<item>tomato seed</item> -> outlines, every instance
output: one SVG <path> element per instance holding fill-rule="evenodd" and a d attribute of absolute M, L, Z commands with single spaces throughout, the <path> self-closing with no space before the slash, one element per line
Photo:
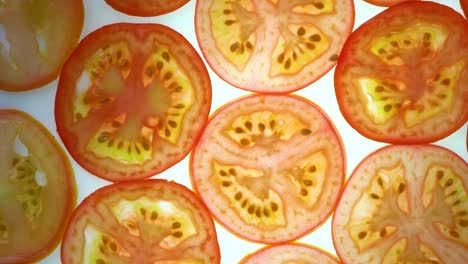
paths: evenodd
<path fill-rule="evenodd" d="M 111 242 L 109 245 L 110 249 L 115 252 L 117 249 L 117 244 L 116 246 L 115 242 Z"/>
<path fill-rule="evenodd" d="M 441 84 L 446 86 L 450 85 L 451 82 L 450 79 L 446 78 L 445 79 L 441 81 Z"/>
<path fill-rule="evenodd" d="M 252 128 L 252 123 L 250 121 L 246 121 L 244 124 L 247 129 L 251 130 Z"/>
<path fill-rule="evenodd" d="M 381 238 L 382 237 L 385 237 L 387 234 L 387 232 L 385 228 L 382 228 L 379 234 Z"/>
<path fill-rule="evenodd" d="M 304 180 L 303 183 L 305 186 L 312 186 L 313 184 L 314 183 L 310 180 Z"/>
<path fill-rule="evenodd" d="M 237 21 L 233 20 L 227 20 L 223 23 L 228 26 L 229 26 L 235 23 Z"/>
<path fill-rule="evenodd" d="M 168 120 L 168 122 L 167 122 L 169 126 L 173 127 L 171 128 L 176 128 L 177 126 L 177 122 L 176 122 L 172 120 Z"/>
<path fill-rule="evenodd" d="M 297 31 L 297 35 L 299 36 L 303 36 L 306 32 L 306 31 L 303 27 L 299 27 Z"/>
<path fill-rule="evenodd" d="M 278 206 L 275 202 L 271 202 L 271 208 L 273 212 L 276 212 L 278 210 Z"/>
<path fill-rule="evenodd" d="M 227 187 L 231 186 L 232 183 L 228 181 L 223 181 L 222 184 L 223 187 Z"/>
<path fill-rule="evenodd" d="M 284 53 L 280 53 L 282 54 L 278 55 L 277 60 L 278 63 L 283 63 L 285 57 Z"/>
<path fill-rule="evenodd" d="M 393 106 L 388 104 L 384 106 L 384 110 L 385 112 L 389 112 L 392 108 L 392 107 Z"/>
<path fill-rule="evenodd" d="M 227 15 L 232 13 L 232 11 L 228 9 L 224 9 L 223 12 L 223 14 Z"/>
<path fill-rule="evenodd" d="M 144 218 L 146 215 L 146 210 L 144 208 L 140 208 L 140 213 Z"/>
<path fill-rule="evenodd" d="M 332 61 L 337 61 L 339 57 L 337 54 L 332 54 L 334 55 L 330 56 L 329 60 Z"/>
<path fill-rule="evenodd" d="M 233 175 L 234 176 L 238 175 L 237 174 L 237 171 L 235 169 L 231 168 L 230 170 L 229 168 L 229 174 Z"/>
<path fill-rule="evenodd" d="M 307 196 L 308 195 L 308 191 L 305 189 L 301 189 L 300 194 L 303 196 Z"/>
<path fill-rule="evenodd" d="M 311 173 L 317 172 L 316 171 L 317 169 L 315 165 L 313 165 L 309 167 L 308 171 Z"/>
<path fill-rule="evenodd" d="M 255 213 L 257 217 L 261 217 L 262 216 L 261 211 L 259 207 L 258 206 L 255 212 Z"/>
<path fill-rule="evenodd" d="M 163 52 L 162 54 L 162 58 L 167 62 L 171 61 L 170 60 L 170 54 L 169 56 L 168 52 Z"/>
<path fill-rule="evenodd" d="M 314 34 L 310 36 L 309 39 L 310 40 L 316 42 L 320 42 L 322 38 L 321 37 L 319 34 Z"/>
<path fill-rule="evenodd" d="M 253 44 L 249 41 L 246 41 L 245 43 L 245 47 L 250 50 L 254 49 L 253 48 Z"/>
<path fill-rule="evenodd" d="M 258 124 L 258 128 L 262 133 L 264 131 L 266 127 L 265 124 L 261 123 Z"/>
<path fill-rule="evenodd" d="M 230 51 L 233 52 L 237 51 L 237 50 L 239 47 L 239 43 L 237 42 L 233 43 L 232 43 L 230 47 Z"/>
<path fill-rule="evenodd" d="M 427 32 L 425 32 L 423 36 L 423 39 L 427 41 L 430 40 L 431 36 L 431 34 Z"/>
<path fill-rule="evenodd" d="M 451 230 L 450 233 L 451 236 L 457 238 L 459 238 L 459 233 L 457 231 L 453 230 Z"/>
<path fill-rule="evenodd" d="M 398 192 L 400 193 L 403 193 L 405 189 L 405 184 L 401 183 L 400 184 L 398 188 Z"/>
<path fill-rule="evenodd" d="M 453 179 L 448 179 L 445 184 L 445 187 L 448 187 L 452 185 L 453 183 Z"/>
<path fill-rule="evenodd" d="M 241 192 L 237 192 L 234 197 L 235 200 L 239 201 L 242 197 L 242 193 Z"/>
<path fill-rule="evenodd" d="M 158 213 L 154 211 L 151 213 L 151 220 L 156 220 L 158 217 Z"/>
<path fill-rule="evenodd" d="M 181 227 L 181 223 L 179 222 L 175 222 L 172 224 L 172 228 L 176 229 Z"/>
<path fill-rule="evenodd" d="M 323 9 L 324 8 L 324 4 L 321 2 L 315 2 L 313 5 L 318 9 Z"/>
<path fill-rule="evenodd" d="M 367 236 L 367 232 L 361 232 L 358 234 L 358 238 L 361 240 L 363 239 Z"/>
<path fill-rule="evenodd" d="M 301 134 L 305 136 L 310 134 L 313 132 L 309 129 L 305 128 L 301 130 Z"/>
<path fill-rule="evenodd" d="M 158 61 L 156 65 L 157 70 L 159 70 L 160 71 L 163 67 L 163 62 L 159 61 Z"/>
<path fill-rule="evenodd" d="M 249 214 L 253 214 L 255 211 L 255 205 L 250 205 L 248 208 L 248 212 Z"/>
<path fill-rule="evenodd" d="M 266 217 L 269 217 L 270 215 L 269 211 L 267 210 L 269 209 L 264 208 L 263 213 Z"/>
<path fill-rule="evenodd" d="M 380 196 L 374 193 L 371 193 L 370 196 L 372 199 L 380 199 Z"/>
<path fill-rule="evenodd" d="M 468 221 L 467 220 L 463 220 L 463 219 L 459 221 L 459 225 L 463 227 L 464 227 L 468 226 Z"/>
<path fill-rule="evenodd" d="M 101 259 L 97 259 L 96 262 L 96 264 L 105 264 L 105 261 Z"/>
<path fill-rule="evenodd" d="M 174 237 L 179 238 L 183 236 L 183 233 L 179 231 L 175 232 L 173 234 Z"/>

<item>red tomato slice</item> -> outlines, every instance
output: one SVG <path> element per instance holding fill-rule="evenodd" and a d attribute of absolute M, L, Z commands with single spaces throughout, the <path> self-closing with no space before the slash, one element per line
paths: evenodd
<path fill-rule="evenodd" d="M 242 238 L 263 243 L 276 243 L 294 240 L 317 228 L 331 214 L 339 195 L 344 179 L 345 161 L 342 143 L 332 123 L 319 107 L 303 98 L 297 96 L 281 95 L 252 95 L 235 100 L 219 109 L 209 122 L 191 157 L 191 175 L 194 188 L 220 223 L 234 234 Z"/>
<path fill-rule="evenodd" d="M 398 4 L 408 1 L 420 1 L 418 0 L 363 0 L 371 4 L 378 6 L 389 7 Z"/>
<path fill-rule="evenodd" d="M 84 38 L 65 65 L 60 78 L 55 103 L 55 114 L 58 132 L 70 153 L 78 163 L 90 172 L 102 178 L 112 181 L 121 181 L 148 177 L 165 170 L 185 157 L 198 139 L 202 129 L 207 121 L 211 103 L 211 83 L 206 69 L 200 57 L 186 39 L 175 31 L 162 25 L 150 24 L 112 24 L 99 29 Z"/>
<path fill-rule="evenodd" d="M 428 143 L 444 138 L 465 124 L 468 118 L 468 29 L 468 23 L 459 13 L 448 7 L 438 4 L 424 1 L 418 2 L 409 1 L 389 8 L 365 23 L 352 34 L 346 43 L 335 71 L 335 89 L 341 112 L 353 128 L 363 135 L 371 139 L 384 142 L 405 144 L 414 143 Z"/>
<path fill-rule="evenodd" d="M 294 243 L 292 244 L 282 244 L 265 247 L 247 256 L 238 263 L 241 264 L 263 264 L 267 263 L 272 264 L 295 263 L 307 263 L 336 264 L 340 264 L 339 260 L 334 256 L 329 253 L 324 251 L 321 249 L 305 244 Z"/>
<path fill-rule="evenodd" d="M 468 0 L 460 0 L 460 4 L 466 18 L 468 18 Z"/>
<path fill-rule="evenodd" d="M 73 171 L 67 156 L 58 143 L 45 127 L 26 113 L 16 110 L 8 110 L 2 109 L 0 115 L 0 263 L 31 263 L 46 257 L 55 249 L 61 240 L 65 229 L 65 225 L 69 219 L 76 204 L 76 186 Z"/>
<path fill-rule="evenodd" d="M 86 198 L 75 211 L 69 224 L 61 247 L 61 259 L 63 264 L 86 263 L 176 263 L 193 264 L 204 263 L 213 264 L 220 263 L 220 253 L 214 224 L 208 212 L 196 195 L 184 186 L 176 183 L 163 180 L 142 180 L 122 183 L 118 183 L 99 189 Z"/>
<path fill-rule="evenodd" d="M 468 263 L 467 247 L 468 243 L 468 202 L 466 188 L 468 184 L 468 165 L 463 159 L 445 148 L 429 145 L 417 145 L 407 146 L 393 145 L 381 149 L 371 154 L 359 164 L 350 177 L 334 214 L 332 225 L 333 238 L 337 252 L 344 263 L 372 263 Z"/>
<path fill-rule="evenodd" d="M 196 7 L 195 24 L 197 38 L 201 49 L 207 61 L 213 70 L 223 79 L 233 85 L 246 90 L 258 92 L 277 93 L 291 92 L 302 88 L 312 83 L 326 73 L 335 65 L 344 42 L 352 30 L 354 22 L 354 6 L 352 0 L 332 0 L 322 1 L 306 0 L 302 1 L 280 0 L 258 1 L 249 0 L 241 1 L 209 0 L 198 0 Z"/>
<path fill-rule="evenodd" d="M 0 1 L 0 89 L 14 92 L 39 88 L 57 78 L 64 62 L 78 43 L 84 22 L 84 9 L 82 0 L 38 0 L 34 1 L 26 0 L 16 0 L 12 1 Z"/>
<path fill-rule="evenodd" d="M 190 0 L 105 0 L 111 7 L 119 11 L 129 15 L 138 16 L 144 16 L 146 17 L 151 16 L 155 16 L 165 14 L 174 11 L 179 8 L 186 4 Z"/>

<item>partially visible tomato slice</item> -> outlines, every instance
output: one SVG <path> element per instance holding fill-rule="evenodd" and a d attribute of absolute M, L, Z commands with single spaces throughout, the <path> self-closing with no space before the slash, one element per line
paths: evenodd
<path fill-rule="evenodd" d="M 408 1 L 420 1 L 418 0 L 363 0 L 371 4 L 378 6 L 389 7 L 398 4 Z"/>
<path fill-rule="evenodd" d="M 317 228 L 332 212 L 341 190 L 344 179 L 345 162 L 343 146 L 338 134 L 332 123 L 323 111 L 313 103 L 301 97 L 289 95 L 251 95 L 246 97 L 239 98 L 221 107 L 210 120 L 191 156 L 191 177 L 194 188 L 218 221 L 234 234 L 248 240 L 266 243 L 276 243 L 294 240 Z"/>
<path fill-rule="evenodd" d="M 61 259 L 63 264 L 94 263 L 98 264 L 111 263 L 133 263 L 190 264 L 220 264 L 220 253 L 214 223 L 204 205 L 194 193 L 184 186 L 176 183 L 163 180 L 141 180 L 122 183 L 112 184 L 97 190 L 86 198 L 75 211 L 67 228 L 61 248 Z"/>
<path fill-rule="evenodd" d="M 102 178 L 112 181 L 121 181 L 149 177 L 170 167 L 186 156 L 197 140 L 208 118 L 211 104 L 211 84 L 208 73 L 200 57 L 188 41 L 176 31 L 163 25 L 151 24 L 127 24 L 123 23 L 104 26 L 84 38 L 63 68 L 58 85 L 55 104 L 55 114 L 58 132 L 70 153 L 79 164 L 92 173 Z"/>
<path fill-rule="evenodd" d="M 250 0 L 236 1 L 214 0 L 199 0 L 196 6 L 195 25 L 197 38 L 201 49 L 207 61 L 213 70 L 223 79 L 233 85 L 246 90 L 258 92 L 279 93 L 290 92 L 303 88 L 318 79 L 335 65 L 344 42 L 352 30 L 354 22 L 354 8 L 352 0 L 327 0 L 323 1 L 307 0 L 302 1 L 280 0 L 256 1 Z"/>
<path fill-rule="evenodd" d="M 467 194 L 468 178 L 468 167 L 467 162 L 451 151 L 441 147 L 432 145 L 391 145 L 378 150 L 367 157 L 359 164 L 350 177 L 334 214 L 332 226 L 334 244 L 338 254 L 344 263 L 392 264 L 397 263 L 438 263 L 443 264 L 468 263 L 467 249 L 468 245 L 468 198 Z"/>
<path fill-rule="evenodd" d="M 190 0 L 105 0 L 107 4 L 108 4 L 113 8 L 128 15 L 149 17 L 150 16 L 155 16 L 165 14 L 174 11 L 179 8 L 186 4 Z"/>
<path fill-rule="evenodd" d="M 83 0 L 18 0 L 8 1 L 2 0 L 0 4 L 0 89 L 14 92 L 38 88 L 57 78 L 65 61 L 75 47 L 79 40 L 84 21 L 84 13 Z"/>
<path fill-rule="evenodd" d="M 460 4 L 466 18 L 468 18 L 468 0 L 460 0 Z"/>
<path fill-rule="evenodd" d="M 25 113 L 17 110 L 8 110 L 2 109 L 0 113 L 0 263 L 31 263 L 47 256 L 55 249 L 61 240 L 67 223 L 76 204 L 76 186 L 73 171 L 67 156 L 58 143 L 46 128 L 32 117 Z"/>
<path fill-rule="evenodd" d="M 266 264 L 264 263 L 273 264 L 296 263 L 309 263 L 332 264 L 339 264 L 340 262 L 338 258 L 319 248 L 310 245 L 298 243 L 293 243 L 289 244 L 283 244 L 268 246 L 248 255 L 241 260 L 238 264 Z"/>
<path fill-rule="evenodd" d="M 448 136 L 466 123 L 468 118 L 468 23 L 458 12 L 446 6 L 426 1 L 410 1 L 389 8 L 368 21 L 351 34 L 346 43 L 335 71 L 335 90 L 341 112 L 353 128 L 363 135 L 371 139 L 383 142 L 405 144 L 430 143 Z"/>

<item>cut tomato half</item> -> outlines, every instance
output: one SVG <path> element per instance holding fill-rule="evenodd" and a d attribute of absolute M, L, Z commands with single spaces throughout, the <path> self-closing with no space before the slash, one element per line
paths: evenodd
<path fill-rule="evenodd" d="M 183 36 L 166 26 L 154 24 L 113 24 L 101 28 L 84 38 L 65 65 L 60 78 L 55 101 L 55 115 L 58 132 L 70 153 L 77 162 L 90 172 L 102 178 L 112 181 L 121 181 L 149 177 L 165 170 L 185 157 L 197 140 L 208 118 L 211 104 L 211 84 L 206 68 L 197 52 Z"/>
<path fill-rule="evenodd" d="M 221 78 L 233 85 L 246 90 L 258 92 L 279 93 L 291 92 L 303 88 L 318 79 L 327 72 L 335 65 L 344 42 L 352 30 L 354 22 L 354 8 L 352 0 L 338 0 L 316 1 L 311 0 L 299 1 L 282 0 L 260 1 L 247 0 L 243 1 L 208 0 L 199 0 L 196 5 L 195 24 L 197 39 L 204 56 L 211 67 Z"/>
<path fill-rule="evenodd" d="M 367 263 L 371 264 L 392 263 L 467 263 L 468 259 L 467 251 L 468 241 L 468 198 L 466 189 L 468 185 L 468 165 L 461 157 L 442 147 L 430 145 L 391 145 L 378 150 L 367 157 L 359 164 L 350 177 L 334 214 L 332 226 L 334 244 L 338 254 L 344 263 Z"/>
<path fill-rule="evenodd" d="M 1 0 L 0 5 L 0 89 L 13 92 L 35 89 L 47 84 L 57 78 L 65 61 L 78 43 L 84 22 L 84 13 L 83 0 L 19 0 L 9 1 Z"/>
<path fill-rule="evenodd" d="M 293 243 L 289 244 L 281 244 L 272 246 L 268 246 L 248 255 L 241 260 L 238 264 L 262 264 L 267 263 L 272 264 L 295 263 L 307 263 L 336 264 L 340 264 L 338 258 L 319 248 L 310 245 L 298 243 Z"/>
<path fill-rule="evenodd" d="M 134 16 L 141 16 L 145 17 L 154 16 L 160 15 L 172 12 L 186 4 L 190 0 L 105 0 L 108 5 L 117 10 L 126 14 Z"/>
<path fill-rule="evenodd" d="M 177 263 L 190 264 L 220 264 L 220 253 L 213 221 L 203 204 L 194 193 L 182 185 L 164 180 L 141 180 L 122 183 L 112 184 L 97 190 L 86 198 L 75 211 L 67 228 L 61 248 L 61 259 L 63 264 L 94 263 L 156 263 L 173 264 Z"/>
<path fill-rule="evenodd" d="M 61 240 L 67 223 L 76 204 L 76 185 L 73 171 L 67 156 L 58 143 L 46 128 L 32 117 L 22 111 L 2 109 L 0 115 L 0 263 L 32 263 L 46 257 L 55 249 Z"/>
<path fill-rule="evenodd" d="M 430 143 L 448 136 L 465 124 L 468 119 L 468 24 L 460 14 L 447 6 L 425 1 L 410 1 L 389 8 L 363 24 L 352 34 L 346 43 L 335 71 L 335 91 L 341 112 L 350 125 L 364 136 L 377 141 L 403 144 Z"/>
<path fill-rule="evenodd" d="M 226 228 L 239 237 L 253 241 L 265 243 L 276 243 L 294 240 L 313 230 L 323 223 L 332 212 L 341 190 L 344 179 L 345 163 L 343 146 L 339 136 L 332 123 L 321 109 L 313 103 L 297 96 L 283 95 L 252 95 L 240 98 L 221 107 L 210 120 L 191 156 L 191 174 L 192 184 L 216 219 Z"/>
<path fill-rule="evenodd" d="M 418 0 L 364 0 L 364 1 L 377 6 L 388 7 L 398 4 L 408 1 L 420 1 Z"/>

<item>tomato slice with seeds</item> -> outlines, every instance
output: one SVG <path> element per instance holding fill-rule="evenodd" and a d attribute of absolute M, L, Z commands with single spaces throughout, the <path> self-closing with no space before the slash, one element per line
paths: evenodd
<path fill-rule="evenodd" d="M 281 93 L 298 90 L 310 84 L 327 72 L 335 65 L 343 44 L 351 31 L 354 23 L 354 8 L 352 0 L 309 0 L 301 1 L 281 0 L 259 1 L 246 0 L 240 1 L 214 0 L 199 0 L 196 6 L 195 24 L 197 38 L 204 56 L 211 67 L 221 78 L 233 85 L 246 90 L 258 92 Z"/>
<path fill-rule="evenodd" d="M 14 92 L 35 89 L 47 84 L 58 77 L 62 66 L 79 41 L 84 21 L 84 13 L 83 0 L 22 0 L 8 1 L 2 0 L 0 4 L 0 90 L 4 90 Z"/>
<path fill-rule="evenodd" d="M 97 190 L 86 198 L 75 211 L 69 224 L 62 244 L 61 253 L 62 263 L 66 264 L 83 263 L 101 264 L 120 263 L 220 264 L 220 253 L 213 221 L 203 204 L 194 193 L 184 186 L 176 183 L 158 179 L 148 180 L 132 181 L 112 184 Z"/>
<path fill-rule="evenodd" d="M 211 83 L 205 67 L 199 55 L 183 36 L 166 26 L 154 24 L 112 24 L 99 29 L 86 37 L 80 44 L 65 65 L 60 78 L 55 101 L 55 114 L 58 132 L 70 153 L 79 164 L 92 173 L 102 178 L 112 181 L 121 181 L 148 177 L 165 170 L 185 157 L 198 139 L 202 129 L 207 121 L 211 103 Z"/>
<path fill-rule="evenodd" d="M 105 0 L 108 5 L 117 10 L 126 14 L 136 16 L 141 16 L 145 17 L 161 15 L 172 12 L 186 4 L 190 0 Z"/>
<path fill-rule="evenodd" d="M 391 145 L 378 150 L 367 157 L 359 164 L 350 177 L 334 214 L 332 226 L 334 244 L 340 258 L 346 263 L 466 263 L 468 259 L 466 255 L 468 243 L 468 198 L 466 190 L 468 183 L 468 165 L 463 159 L 447 149 L 438 146 L 428 145 Z"/>
<path fill-rule="evenodd" d="M 310 245 L 299 243 L 292 243 L 290 244 L 283 244 L 268 246 L 248 255 L 241 260 L 238 264 L 259 264 L 268 263 L 272 264 L 295 263 L 307 263 L 340 264 L 339 260 L 334 256 L 327 252 L 326 252 L 319 248 Z"/>
<path fill-rule="evenodd" d="M 245 239 L 265 243 L 277 243 L 296 239 L 315 229 L 331 214 L 343 183 L 345 166 L 343 146 L 335 128 L 324 112 L 313 103 L 301 97 L 288 95 L 251 95 L 246 97 L 239 98 L 219 109 L 210 120 L 198 144 L 193 151 L 190 164 L 192 184 L 212 213 L 220 223 L 234 234 Z"/>
<path fill-rule="evenodd" d="M 65 230 L 64 226 L 69 219 L 76 204 L 76 185 L 73 171 L 67 156 L 58 143 L 45 127 L 28 114 L 18 110 L 2 109 L 0 113 L 0 233 L 0 263 L 31 263 L 46 257 L 57 247 Z"/>
<path fill-rule="evenodd" d="M 359 27 L 350 37 L 346 43 L 335 71 L 335 87 L 336 95 L 342 114 L 352 127 L 368 138 L 382 142 L 408 144 L 433 142 L 449 135 L 465 124 L 468 119 L 468 70 L 468 23 L 459 13 L 448 7 L 435 3 L 423 1 L 419 2 L 410 1 L 387 9 Z"/>
<path fill-rule="evenodd" d="M 398 4 L 408 1 L 420 1 L 418 0 L 363 0 L 371 4 L 378 6 L 389 7 Z"/>

